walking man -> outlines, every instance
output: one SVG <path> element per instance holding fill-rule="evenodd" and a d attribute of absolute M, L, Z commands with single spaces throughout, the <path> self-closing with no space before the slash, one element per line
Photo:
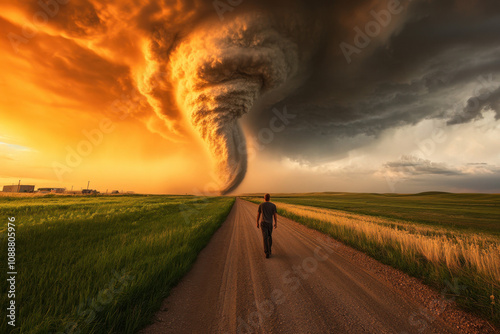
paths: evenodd
<path fill-rule="evenodd" d="M 273 218 L 274 216 L 274 228 L 277 228 L 277 209 L 275 204 L 270 201 L 270 194 L 265 194 L 264 198 L 265 202 L 261 203 L 258 208 L 257 224 L 257 228 L 261 227 L 262 231 L 264 246 L 264 251 L 266 255 L 266 258 L 270 258 L 272 242 Z M 260 219 L 262 216 L 262 220 Z"/>

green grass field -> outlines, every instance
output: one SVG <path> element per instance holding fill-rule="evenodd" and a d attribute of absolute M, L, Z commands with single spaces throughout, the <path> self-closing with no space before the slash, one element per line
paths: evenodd
<path fill-rule="evenodd" d="M 422 280 L 440 291 L 449 287 L 447 282 L 457 282 L 466 289 L 451 294 L 463 308 L 478 314 L 500 326 L 500 238 L 500 195 L 428 193 L 412 195 L 391 195 L 339 193 L 315 193 L 311 194 L 298 194 L 274 195 L 271 200 L 278 205 L 278 213 L 304 225 L 329 235 L 338 240 L 369 255 L 383 263 L 390 265 Z M 262 201 L 262 195 L 242 197 L 257 203 Z"/>
<path fill-rule="evenodd" d="M 207 198 L 184 196 L 103 196 L 91 197 L 50 196 L 29 198 L 0 197 L 0 223 L 2 257 L 1 266 L 2 273 L 6 273 L 7 225 L 8 217 L 16 217 L 16 290 L 17 320 L 13 333 L 133 333 L 147 324 L 171 289 L 190 268 L 197 256 L 226 217 L 234 202 L 234 198 L 219 197 Z M 7 332 L 7 319 L 4 315 L 0 321 L 2 332 Z M 1 293 L 0 305 L 8 305 L 7 294 Z M 7 282 L 2 278 L 1 289 L 7 292 Z"/>

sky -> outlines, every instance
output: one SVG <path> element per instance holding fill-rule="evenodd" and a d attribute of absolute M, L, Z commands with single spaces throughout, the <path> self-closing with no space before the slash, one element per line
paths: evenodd
<path fill-rule="evenodd" d="M 133 1 L 53 0 L 15 2 L 0 0 L 0 185 L 21 183 L 45 187 L 86 188 L 89 180 L 91 188 L 146 193 L 197 193 L 305 192 L 324 191 L 402 193 L 433 191 L 500 193 L 500 2 L 492 0 L 323 1 L 319 0 L 264 1 L 140 0 Z"/>

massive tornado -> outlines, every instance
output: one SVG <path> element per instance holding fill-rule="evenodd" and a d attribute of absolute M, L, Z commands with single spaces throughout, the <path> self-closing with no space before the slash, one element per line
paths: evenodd
<path fill-rule="evenodd" d="M 179 107 L 206 144 L 213 159 L 221 193 L 225 194 L 235 189 L 244 178 L 247 167 L 246 143 L 242 128 L 239 122 L 240 117 L 251 110 L 256 100 L 265 93 L 283 85 L 297 74 L 300 60 L 297 42 L 292 40 L 287 32 L 279 29 L 279 24 L 274 23 L 269 17 L 259 14 L 247 14 L 228 23 L 202 27 L 194 31 L 181 42 L 172 53 L 169 63 L 171 78 L 175 85 L 175 99 Z"/>

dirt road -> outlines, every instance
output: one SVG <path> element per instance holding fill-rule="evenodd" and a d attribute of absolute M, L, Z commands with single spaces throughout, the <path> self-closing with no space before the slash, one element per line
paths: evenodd
<path fill-rule="evenodd" d="M 225 223 L 214 235 L 208 246 L 203 250 L 193 268 L 164 302 L 154 324 L 145 329 L 143 333 L 398 333 L 454 333 L 475 332 L 474 325 L 469 330 L 457 329 L 457 324 L 433 316 L 432 308 L 423 304 L 420 297 L 413 298 L 406 287 L 416 283 L 395 284 L 386 274 L 395 270 L 379 264 L 383 269 L 373 269 L 373 261 L 367 266 L 361 253 L 357 259 L 345 254 L 347 247 L 287 219 L 279 217 L 278 227 L 273 233 L 273 253 L 270 259 L 265 258 L 261 233 L 256 227 L 255 221 L 257 208 L 255 204 L 238 199 Z M 435 298 L 433 307 L 442 305 Z M 399 273 L 398 280 L 408 276 Z M 434 310 L 435 314 L 443 314 Z"/>

